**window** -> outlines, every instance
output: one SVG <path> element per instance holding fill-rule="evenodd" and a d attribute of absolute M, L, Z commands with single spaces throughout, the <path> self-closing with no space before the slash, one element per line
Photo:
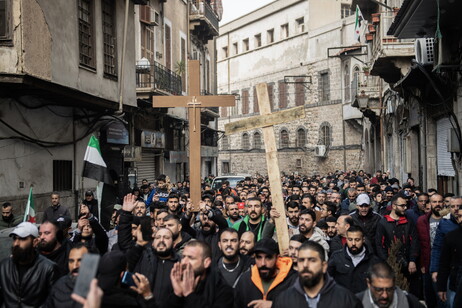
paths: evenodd
<path fill-rule="evenodd" d="M 341 17 L 342 19 L 347 17 L 353 14 L 353 11 L 351 9 L 351 5 L 349 4 L 341 4 Z"/>
<path fill-rule="evenodd" d="M 287 106 L 287 84 L 283 81 L 279 81 L 278 84 L 278 92 L 279 104 L 279 108 L 286 108 Z"/>
<path fill-rule="evenodd" d="M 246 133 L 245 132 L 242 136 L 242 149 L 245 150 L 249 150 L 250 148 L 249 135 Z"/>
<path fill-rule="evenodd" d="M 269 99 L 271 110 L 272 112 L 275 108 L 274 103 L 274 84 L 272 83 L 268 83 L 267 86 Z"/>
<path fill-rule="evenodd" d="M 271 29 L 267 31 L 267 44 L 273 43 L 274 41 L 274 29 Z"/>
<path fill-rule="evenodd" d="M 255 38 L 255 48 L 261 47 L 261 34 L 256 34 L 258 35 L 255 35 L 254 40 Z"/>
<path fill-rule="evenodd" d="M 285 25 L 281 25 L 281 39 L 283 39 L 288 38 L 289 34 L 289 25 L 287 24 L 283 24 Z"/>
<path fill-rule="evenodd" d="M 171 54 L 172 46 L 172 35 L 171 26 L 170 26 L 166 24 L 164 25 L 165 37 L 165 65 L 170 71 L 172 68 L 172 58 Z"/>
<path fill-rule="evenodd" d="M 243 50 L 244 52 L 249 50 L 249 39 L 247 38 L 248 39 L 244 39 L 243 42 Z"/>
<path fill-rule="evenodd" d="M 242 102 L 242 114 L 248 114 L 249 112 L 249 91 L 247 90 L 242 90 L 242 98 L 241 96 Z"/>
<path fill-rule="evenodd" d="M 222 50 L 222 56 L 223 58 L 227 58 L 228 56 L 228 47 L 226 46 L 227 47 L 223 47 Z"/>
<path fill-rule="evenodd" d="M 72 190 L 72 161 L 64 160 L 53 160 L 53 191 L 59 191 Z"/>
<path fill-rule="evenodd" d="M 329 76 L 328 72 L 324 72 L 319 75 L 318 85 L 319 91 L 319 100 L 320 102 L 324 102 L 329 101 L 330 97 L 330 92 L 329 94 L 330 89 L 329 80 Z"/>
<path fill-rule="evenodd" d="M 94 28 L 93 21 L 94 17 L 93 4 L 94 2 L 91 0 L 78 0 L 78 5 L 79 37 L 79 57 L 80 65 L 95 69 L 96 67 L 95 55 L 94 44 Z"/>
<path fill-rule="evenodd" d="M 11 34 L 11 6 L 12 2 L 9 0 L 0 0 L 0 44 L 5 43 L 10 44 L 12 39 Z"/>
<path fill-rule="evenodd" d="M 346 101 L 350 101 L 351 99 L 350 93 L 351 95 L 350 86 L 350 77 L 349 66 L 347 65 L 345 65 L 344 70 L 344 100 Z"/>
<path fill-rule="evenodd" d="M 329 123 L 325 122 L 326 123 L 322 123 L 320 127 L 319 138 L 319 144 L 327 146 L 330 146 L 331 144 L 331 127 Z"/>
<path fill-rule="evenodd" d="M 238 53 L 238 43 L 236 42 L 237 43 L 233 43 L 233 51 L 234 55 L 237 55 Z"/>
<path fill-rule="evenodd" d="M 254 149 L 261 149 L 262 145 L 261 134 L 259 132 L 255 132 L 254 135 Z"/>
<path fill-rule="evenodd" d="M 225 151 L 229 149 L 229 143 L 228 138 L 227 136 L 223 136 L 222 141 L 222 150 L 224 150 Z"/>
<path fill-rule="evenodd" d="M 225 174 L 230 173 L 229 162 L 222 162 L 222 174 Z"/>
<path fill-rule="evenodd" d="M 359 82 L 359 74 L 360 70 L 358 66 L 355 66 L 353 69 L 353 79 L 351 82 L 351 97 L 354 98 L 356 97 L 357 93 L 358 86 Z"/>
<path fill-rule="evenodd" d="M 302 78 L 296 78 L 295 89 L 295 102 L 296 106 L 300 106 L 304 105 L 305 101 L 305 96 L 304 79 Z"/>
<path fill-rule="evenodd" d="M 304 17 L 302 17 L 297 19 L 296 20 L 296 24 L 298 33 L 303 33 L 305 30 Z"/>
<path fill-rule="evenodd" d="M 110 0 L 102 0 L 102 17 L 103 33 L 104 55 L 104 74 L 112 76 L 117 76 L 117 39 L 116 34 L 115 9 L 115 5 L 114 1 Z"/>
<path fill-rule="evenodd" d="M 305 147 L 306 143 L 306 133 L 305 129 L 301 128 L 300 127 L 297 131 L 297 137 L 296 141 L 297 147 Z"/>
<path fill-rule="evenodd" d="M 285 148 L 289 147 L 289 134 L 287 130 L 284 129 L 280 131 L 280 146 L 281 148 Z"/>
<path fill-rule="evenodd" d="M 181 53 L 180 55 L 182 64 L 184 65 L 184 69 L 181 71 L 181 75 L 182 87 L 183 91 L 186 91 L 186 65 L 187 61 L 186 56 L 186 39 L 185 37 L 181 37 L 180 44 L 181 44 L 180 49 L 181 47 Z"/>
<path fill-rule="evenodd" d="M 302 160 L 300 159 L 296 159 L 296 168 L 301 168 L 302 166 Z"/>
<path fill-rule="evenodd" d="M 154 43 L 154 34 L 153 27 L 151 27 L 143 23 L 141 23 L 141 49 L 142 57 L 146 58 L 150 61 L 151 65 L 154 65 L 155 58 L 154 57 L 155 50 Z"/>
<path fill-rule="evenodd" d="M 256 113 L 258 113 L 259 112 L 258 97 L 256 89 L 256 87 L 254 87 L 253 90 L 253 94 L 254 108 L 253 112 Z"/>

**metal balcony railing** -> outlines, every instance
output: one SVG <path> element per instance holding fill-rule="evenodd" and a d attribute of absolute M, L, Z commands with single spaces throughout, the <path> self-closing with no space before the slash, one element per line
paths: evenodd
<path fill-rule="evenodd" d="M 159 63 L 156 62 L 152 65 L 137 65 L 136 70 L 136 88 L 147 88 L 155 90 L 160 90 L 164 91 L 173 95 L 181 95 L 182 91 L 182 85 L 181 76 L 175 73 Z"/>
<path fill-rule="evenodd" d="M 209 3 L 211 1 L 203 0 L 192 0 L 191 2 L 190 11 L 190 15 L 193 16 L 201 15 L 205 17 L 214 28 L 214 30 L 218 31 L 219 27 L 219 22 L 218 17 L 214 10 Z"/>

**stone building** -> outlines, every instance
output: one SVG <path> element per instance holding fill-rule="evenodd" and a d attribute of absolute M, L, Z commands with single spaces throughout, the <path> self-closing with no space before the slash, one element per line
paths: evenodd
<path fill-rule="evenodd" d="M 363 76 L 359 74 L 364 56 L 349 57 L 350 50 L 360 53 L 361 47 L 354 37 L 355 16 L 351 9 L 351 1 L 292 0 L 288 1 L 276 1 L 220 27 L 220 36 L 216 39 L 218 93 L 236 94 L 238 101 L 235 107 L 220 108 L 219 130 L 224 130 L 224 124 L 259 114 L 255 86 L 260 83 L 267 83 L 272 112 L 298 106 L 305 106 L 306 118 L 275 126 L 274 130 L 277 138 L 280 170 L 289 173 L 297 172 L 308 175 L 338 170 L 363 169 L 364 158 L 361 146 L 362 138 L 362 114 L 350 105 Z M 267 174 L 262 133 L 259 129 L 220 138 L 218 174 L 236 173 Z"/>

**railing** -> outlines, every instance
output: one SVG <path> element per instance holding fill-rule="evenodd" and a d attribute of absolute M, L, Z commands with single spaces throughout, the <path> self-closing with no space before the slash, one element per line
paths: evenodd
<path fill-rule="evenodd" d="M 192 0 L 191 2 L 190 11 L 190 15 L 203 15 L 210 23 L 217 31 L 219 28 L 219 22 L 217 14 L 215 12 L 207 0 Z"/>
<path fill-rule="evenodd" d="M 154 61 L 154 65 L 137 65 L 136 70 L 136 88 L 145 88 L 162 90 L 171 94 L 176 95 L 181 95 L 182 89 L 182 85 L 181 76 L 168 69 L 164 66 Z"/>

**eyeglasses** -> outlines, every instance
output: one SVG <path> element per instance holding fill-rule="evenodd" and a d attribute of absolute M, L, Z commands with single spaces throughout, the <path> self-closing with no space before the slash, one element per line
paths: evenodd
<path fill-rule="evenodd" d="M 407 207 L 407 204 L 396 204 L 396 206 L 403 207 L 403 208 Z"/>
<path fill-rule="evenodd" d="M 375 292 L 380 294 L 384 292 L 386 292 L 388 294 L 393 293 L 395 289 L 395 287 L 385 288 L 379 288 L 371 285 L 371 286 Z"/>

